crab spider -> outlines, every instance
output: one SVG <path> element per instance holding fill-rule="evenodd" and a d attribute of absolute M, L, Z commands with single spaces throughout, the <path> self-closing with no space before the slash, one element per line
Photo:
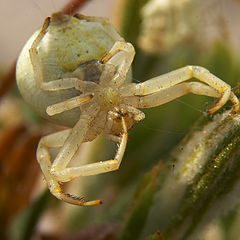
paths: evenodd
<path fill-rule="evenodd" d="M 80 15 L 70 16 L 55 12 L 51 17 L 46 19 L 41 29 L 36 32 L 25 45 L 18 59 L 16 76 L 19 89 L 25 100 L 42 116 L 55 122 L 72 128 L 43 137 L 40 141 L 37 151 L 37 159 L 52 194 L 58 198 L 71 204 L 86 206 L 100 204 L 101 200 L 86 201 L 81 198 L 63 192 L 60 183 L 69 181 L 76 177 L 93 175 L 117 170 L 121 163 L 127 143 L 128 131 L 135 122 L 145 119 L 144 113 L 137 109 L 155 107 L 173 100 L 188 93 L 210 96 L 219 99 L 213 108 L 209 109 L 209 113 L 213 113 L 220 108 L 229 100 L 233 103 L 233 112 L 237 112 L 239 108 L 239 101 L 231 90 L 231 86 L 212 74 L 203 67 L 195 66 L 187 66 L 159 76 L 138 84 L 130 82 L 131 76 L 130 71 L 135 52 L 134 47 L 123 39 L 106 19 Z M 119 143 L 114 159 L 89 164 L 77 167 L 67 167 L 81 143 L 95 139 L 102 132 L 112 140 Z M 56 157 L 52 159 L 49 149 L 59 147 L 60 149 Z M 189 80 L 195 77 L 199 82 Z"/>

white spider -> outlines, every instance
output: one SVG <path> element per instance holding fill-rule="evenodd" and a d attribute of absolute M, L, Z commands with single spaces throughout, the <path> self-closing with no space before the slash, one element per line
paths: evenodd
<path fill-rule="evenodd" d="M 144 113 L 137 108 L 150 108 L 163 104 L 186 94 L 191 93 L 219 98 L 216 105 L 207 112 L 212 113 L 220 108 L 229 100 L 234 104 L 233 112 L 237 112 L 239 107 L 239 101 L 232 91 L 230 86 L 204 68 L 197 66 L 187 66 L 171 72 L 137 84 L 125 80 L 131 78 L 130 68 L 135 52 L 134 47 L 123 39 L 106 19 L 80 15 L 70 16 L 55 12 L 51 17 L 46 19 L 41 29 L 34 34 L 25 45 L 19 57 L 17 65 L 17 82 L 21 93 L 26 101 L 38 112 L 44 117 L 58 123 L 72 127 L 71 129 L 64 130 L 44 137 L 40 140 L 37 152 L 37 159 L 52 194 L 66 202 L 77 205 L 94 205 L 101 204 L 100 200 L 89 201 L 63 192 L 60 183 L 69 181 L 76 177 L 92 175 L 112 171 L 118 169 L 124 154 L 127 141 L 127 132 L 135 122 L 144 119 Z M 111 140 L 119 142 L 118 149 L 114 158 L 110 160 L 93 163 L 77 167 L 66 167 L 70 161 L 81 143 L 95 139 L 103 131 Z M 49 149 L 59 147 L 60 149 L 55 159 L 51 159 Z M 202 82 L 185 82 L 192 78 L 196 78 Z"/>

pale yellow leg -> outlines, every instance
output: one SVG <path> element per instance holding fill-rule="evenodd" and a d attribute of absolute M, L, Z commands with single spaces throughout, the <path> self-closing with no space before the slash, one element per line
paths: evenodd
<path fill-rule="evenodd" d="M 85 176 L 94 175 L 111 171 L 117 170 L 119 167 L 121 163 L 125 150 L 127 142 L 127 138 L 128 134 L 127 131 L 127 127 L 124 118 L 122 118 L 123 133 L 122 134 L 120 138 L 120 142 L 115 156 L 114 159 L 105 161 L 101 161 L 96 163 L 88 164 L 83 166 L 66 168 L 61 170 L 56 170 L 50 172 L 54 175 L 54 178 L 61 182 L 66 182 L 71 180 L 74 178 L 81 176 Z"/>
<path fill-rule="evenodd" d="M 90 100 L 94 96 L 87 94 L 81 94 L 80 96 L 74 97 L 65 101 L 52 105 L 47 107 L 46 111 L 49 116 L 52 116 L 63 112 L 80 106 L 84 103 Z"/>
<path fill-rule="evenodd" d="M 46 18 L 42 27 L 38 35 L 33 42 L 31 47 L 29 50 L 29 54 L 33 68 L 34 78 L 38 87 L 43 90 L 52 91 L 73 88 L 77 79 L 78 78 L 69 78 L 64 80 L 62 79 L 57 80 L 50 82 L 44 82 L 43 74 L 40 61 L 39 61 L 37 48 L 44 36 L 47 32 L 48 27 L 50 22 L 50 18 Z"/>
<path fill-rule="evenodd" d="M 82 142 L 85 136 L 89 129 L 89 123 L 91 123 L 91 120 L 87 118 L 86 119 L 82 117 L 75 125 L 72 129 L 62 148 L 60 150 L 58 154 L 54 160 L 52 166 L 52 170 L 59 169 L 64 169 L 70 161 Z"/>
<path fill-rule="evenodd" d="M 37 85 L 39 88 L 44 90 L 43 71 L 42 73 L 41 65 L 37 56 L 38 54 L 37 48 L 44 36 L 47 32 L 48 27 L 50 22 L 50 18 L 46 18 L 40 31 L 38 35 L 33 42 L 31 47 L 29 50 L 29 54 L 33 69 L 34 77 L 35 80 Z"/>
<path fill-rule="evenodd" d="M 149 108 L 157 106 L 164 104 L 173 100 L 189 93 L 191 93 L 199 95 L 203 95 L 217 98 L 221 96 L 221 94 L 212 88 L 202 83 L 198 82 L 184 82 L 186 83 L 181 83 L 164 90 L 144 96 L 140 97 L 138 96 L 126 97 L 125 101 L 133 106 L 137 108 Z"/>
<path fill-rule="evenodd" d="M 131 66 L 133 59 L 135 55 L 135 50 L 131 43 L 128 43 L 124 41 L 117 41 L 110 50 L 107 54 L 107 55 L 102 58 L 101 62 L 105 64 L 109 64 L 113 65 L 117 67 L 117 72 L 111 81 L 111 84 L 115 86 L 119 86 L 125 81 L 126 77 L 127 74 Z"/>
<path fill-rule="evenodd" d="M 72 129 L 67 129 L 44 137 L 40 140 L 37 151 L 37 159 L 38 161 L 46 181 L 49 189 L 52 194 L 59 199 L 71 204 L 84 206 L 101 204 L 101 200 L 86 201 L 82 198 L 77 197 L 73 195 L 64 193 L 58 180 L 56 180 L 54 176 L 51 174 L 51 170 L 52 166 L 51 157 L 49 152 L 49 148 L 62 147 L 72 131 Z"/>
<path fill-rule="evenodd" d="M 187 66 L 176 70 L 159 76 L 138 84 L 130 84 L 121 90 L 124 94 L 129 96 L 134 95 L 139 96 L 143 96 L 163 91 L 174 86 L 178 84 L 186 81 L 192 78 L 195 78 L 205 83 L 215 90 L 220 94 L 218 101 L 214 107 L 209 110 L 209 113 L 212 113 L 216 111 L 220 108 L 225 104 L 228 99 L 233 103 L 234 107 L 234 112 L 237 112 L 239 108 L 239 101 L 236 97 L 231 90 L 231 86 L 226 83 L 219 78 L 212 74 L 206 69 L 202 67 L 198 66 Z M 200 87 L 197 94 L 202 94 Z"/>
<path fill-rule="evenodd" d="M 38 87 L 43 90 L 48 91 L 56 91 L 66 89 L 74 88 L 83 92 L 87 92 L 86 91 L 90 92 L 95 89 L 96 89 L 96 83 L 86 82 L 77 78 L 69 78 L 59 79 L 53 80 L 49 82 L 44 82 L 43 74 L 41 66 L 42 66 L 40 61 L 39 60 L 37 47 L 43 38 L 47 31 L 49 24 L 50 18 L 47 18 L 44 22 L 43 26 L 42 26 L 41 30 L 36 38 L 33 42 L 31 47 L 29 50 L 29 54 L 33 68 L 34 78 Z"/>

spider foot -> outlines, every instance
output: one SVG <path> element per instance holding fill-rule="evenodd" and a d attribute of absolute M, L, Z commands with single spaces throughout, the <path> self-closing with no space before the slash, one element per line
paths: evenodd
<path fill-rule="evenodd" d="M 63 194 L 64 198 L 62 198 L 62 200 L 68 203 L 76 205 L 84 206 L 88 206 L 99 205 L 103 203 L 102 200 L 95 200 L 89 201 L 85 201 L 83 197 L 79 197 L 71 194 L 62 192 L 62 196 Z"/>
<path fill-rule="evenodd" d="M 211 115 L 212 114 L 218 110 L 219 109 L 221 108 L 217 105 L 219 104 L 216 104 L 215 106 L 207 110 L 207 114 Z M 218 101 L 217 100 L 217 102 L 218 102 Z"/>
<path fill-rule="evenodd" d="M 68 193 L 64 193 L 62 189 L 59 184 L 55 182 L 55 184 L 51 184 L 51 185 L 49 188 L 52 194 L 59 199 L 64 201 L 65 202 L 73 205 L 84 206 L 89 206 L 98 205 L 102 204 L 102 200 L 98 199 L 99 200 L 85 201 L 83 197 L 79 197 Z"/>
<path fill-rule="evenodd" d="M 230 100 L 232 102 L 233 106 L 231 113 L 234 114 L 236 114 L 239 110 L 239 101 L 235 94 L 232 92 L 230 92 L 230 94 L 228 98 L 227 98 L 223 95 L 216 101 L 215 106 L 209 109 L 208 109 L 207 113 L 210 114 L 212 114 L 222 107 L 226 102 L 228 100 Z"/>

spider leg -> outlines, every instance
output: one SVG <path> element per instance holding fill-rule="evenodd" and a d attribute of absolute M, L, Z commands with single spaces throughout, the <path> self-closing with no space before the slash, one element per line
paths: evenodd
<path fill-rule="evenodd" d="M 208 110 L 210 114 L 211 113 L 215 112 L 225 104 L 228 99 L 233 103 L 234 107 L 234 112 L 237 112 L 239 108 L 239 101 L 231 90 L 231 86 L 226 83 L 211 73 L 206 69 L 202 67 L 196 66 L 188 66 L 181 68 L 163 75 L 153 78 L 142 83 L 134 84 L 124 87 L 128 89 L 122 89 L 125 95 L 129 94 L 128 96 L 134 95 L 139 96 L 143 96 L 158 92 L 163 91 L 174 86 L 178 84 L 186 81 L 192 78 L 196 78 L 206 84 L 213 89 L 217 91 L 221 96 L 217 95 L 213 97 L 218 97 L 218 101 L 214 107 Z M 203 93 L 199 87 L 197 94 L 201 94 L 205 95 L 204 90 Z"/>
<path fill-rule="evenodd" d="M 73 195 L 64 193 L 58 180 L 57 181 L 52 173 L 53 166 L 54 164 L 55 168 L 59 166 L 63 166 L 69 162 L 76 151 L 79 143 L 83 137 L 85 133 L 87 128 L 85 122 L 87 122 L 86 118 L 84 122 L 83 118 L 79 123 L 79 125 L 76 124 L 78 129 L 69 129 L 58 132 L 44 137 L 40 140 L 39 145 L 37 151 L 37 158 L 46 181 L 47 181 L 48 187 L 52 194 L 58 198 L 66 202 L 71 204 L 84 206 L 101 204 L 101 200 L 86 201 L 82 198 L 77 197 Z M 62 159 L 55 161 L 52 165 L 49 149 L 56 147 L 61 147 L 61 153 Z M 68 149 L 69 143 L 73 138 L 77 138 L 75 142 L 71 142 L 72 144 L 70 149 Z M 78 128 L 80 124 L 83 128 Z M 64 160 L 64 162 L 61 161 Z"/>
<path fill-rule="evenodd" d="M 29 50 L 29 54 L 32 65 L 33 70 L 34 78 L 38 87 L 43 90 L 48 91 L 56 91 L 66 89 L 74 88 L 83 92 L 87 89 L 89 92 L 96 89 L 96 84 L 89 82 L 84 81 L 77 78 L 69 78 L 59 79 L 53 80 L 49 82 L 44 82 L 43 72 L 41 67 L 42 65 L 40 61 L 38 56 L 38 52 L 37 48 L 44 36 L 47 32 L 48 26 L 49 26 L 50 18 L 47 18 L 44 22 L 44 23 L 39 33 L 33 42 L 31 47 Z"/>
<path fill-rule="evenodd" d="M 29 50 L 29 54 L 33 69 L 34 76 L 36 83 L 39 88 L 44 90 L 43 71 L 42 73 L 41 65 L 38 58 L 38 53 L 37 48 L 39 44 L 47 32 L 48 27 L 50 22 L 50 17 L 46 18 L 40 31 L 37 36 L 33 42 L 31 47 Z"/>
<path fill-rule="evenodd" d="M 135 54 L 135 50 L 131 43 L 128 43 L 124 41 L 116 41 L 115 43 L 106 56 L 104 56 L 101 60 L 101 62 L 105 64 L 109 64 L 113 65 L 117 67 L 117 72 L 111 81 L 112 84 L 116 86 L 120 86 L 125 80 L 128 72 L 130 68 Z M 101 80 L 104 81 L 104 80 L 105 79 Z"/>
<path fill-rule="evenodd" d="M 80 120 L 77 122 L 68 136 L 65 141 L 64 144 L 58 153 L 52 164 L 52 171 L 65 168 L 70 161 L 82 142 L 85 136 L 89 129 L 89 125 L 91 121 L 90 117 L 86 116 L 81 116 Z"/>
<path fill-rule="evenodd" d="M 122 118 L 122 123 L 123 131 L 121 136 L 120 139 L 119 145 L 115 156 L 114 159 L 105 161 L 101 161 L 96 163 L 93 163 L 78 167 L 71 167 L 60 170 L 55 169 L 54 173 L 52 170 L 52 174 L 54 174 L 54 178 L 58 180 L 58 181 L 65 182 L 69 181 L 74 178 L 81 176 L 85 176 L 94 175 L 111 171 L 117 170 L 119 167 L 121 163 L 125 150 L 127 142 L 127 138 L 128 134 L 127 131 L 127 127 L 124 118 Z"/>
<path fill-rule="evenodd" d="M 68 99 L 65 101 L 60 102 L 47 107 L 46 111 L 49 116 L 52 116 L 74 108 L 78 107 L 84 103 L 92 99 L 93 96 L 90 94 L 82 94 L 79 96 L 77 96 L 70 99 Z"/>
<path fill-rule="evenodd" d="M 217 98 L 221 96 L 221 94 L 212 88 L 202 83 L 198 82 L 184 82 L 163 90 L 144 96 L 133 96 L 127 97 L 123 100 L 125 101 L 129 104 L 136 108 L 149 108 L 161 105 L 171 101 L 186 94 L 191 93 L 199 95 L 203 95 Z"/>
<path fill-rule="evenodd" d="M 105 138 L 116 143 L 119 143 L 121 138 L 118 136 L 111 134 L 105 134 Z"/>

